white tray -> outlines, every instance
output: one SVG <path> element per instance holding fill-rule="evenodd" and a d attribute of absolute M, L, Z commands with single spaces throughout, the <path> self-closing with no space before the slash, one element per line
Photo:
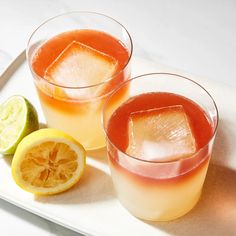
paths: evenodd
<path fill-rule="evenodd" d="M 187 215 L 177 220 L 171 222 L 155 223 L 144 222 L 130 215 L 120 204 L 116 198 L 111 180 L 106 158 L 105 150 L 89 153 L 87 169 L 79 184 L 68 191 L 59 195 L 47 197 L 38 197 L 24 191 L 15 184 L 11 176 L 10 167 L 11 158 L 5 158 L 0 155 L 0 198 L 1 198 L 15 205 L 49 220 L 86 235 L 106 236 L 104 235 L 120 236 L 133 235 L 137 236 L 178 235 L 202 235 L 236 235 L 236 144 L 236 112 L 235 108 L 236 94 L 236 89 L 215 84 L 203 79 L 198 78 L 162 65 L 155 64 L 141 59 L 134 58 L 132 68 L 134 75 L 150 72 L 176 72 L 180 74 L 188 76 L 204 85 L 208 89 L 215 99 L 219 109 L 220 115 L 220 122 L 212 160 L 209 169 L 202 197 L 200 201 L 194 209 Z M 26 97 L 34 104 L 38 111 L 41 122 L 44 122 L 43 116 L 29 70 L 23 52 L 10 66 L 0 78 L 0 102 L 12 95 L 16 94 L 20 94 Z"/>

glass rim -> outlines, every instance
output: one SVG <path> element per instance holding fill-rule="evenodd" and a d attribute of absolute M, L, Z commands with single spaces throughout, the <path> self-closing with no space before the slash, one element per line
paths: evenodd
<path fill-rule="evenodd" d="M 32 74 L 36 77 L 42 79 L 46 82 L 54 86 L 55 86 L 66 89 L 88 89 L 92 88 L 106 84 L 112 80 L 114 78 L 120 75 L 128 66 L 131 60 L 133 53 L 133 42 L 130 34 L 126 27 L 118 21 L 111 17 L 105 14 L 92 11 L 72 11 L 64 13 L 52 17 L 46 20 L 37 27 L 36 28 L 33 32 L 28 40 L 26 50 L 26 56 L 29 67 Z M 32 67 L 29 58 L 29 48 L 32 39 L 39 29 L 41 28 L 49 22 L 54 21 L 52 20 L 71 14 L 87 14 L 101 16 L 110 20 L 121 26 L 122 29 L 124 29 L 128 36 L 131 45 L 130 52 L 128 59 L 124 66 L 117 72 L 113 75 L 109 77 L 105 80 L 102 82 L 95 84 L 84 86 L 65 86 L 55 83 L 52 82 L 37 74 Z"/>
<path fill-rule="evenodd" d="M 197 155 L 199 153 L 209 145 L 209 144 L 214 138 L 216 134 L 218 128 L 219 120 L 219 112 L 216 104 L 215 101 L 209 92 L 201 85 L 195 81 L 191 79 L 181 75 L 173 73 L 163 72 L 155 72 L 153 73 L 147 73 L 140 75 L 134 77 L 122 83 L 114 90 L 112 92 L 107 98 L 103 107 L 102 114 L 102 124 L 105 134 L 106 137 L 112 145 L 116 149 L 123 154 L 127 155 L 130 158 L 141 162 L 157 164 L 167 164 L 176 163 L 180 162 L 184 160 L 186 161 L 192 159 L 194 159 Z M 203 90 L 204 90 L 209 97 L 212 102 L 216 112 L 216 125 L 213 127 L 214 129 L 211 136 L 206 144 L 199 149 L 193 154 L 188 157 L 186 157 L 183 159 L 174 160 L 170 161 L 162 161 L 146 160 L 136 157 L 130 155 L 124 151 L 123 151 L 119 148 L 114 143 L 109 137 L 105 124 L 104 114 L 109 102 L 110 98 L 119 90 L 126 85 L 134 80 L 138 79 L 141 77 L 149 76 L 153 76 L 154 75 L 167 75 L 175 77 L 179 79 L 183 79 L 196 85 Z M 199 164 L 204 160 L 206 159 L 204 157 L 203 159 Z"/>

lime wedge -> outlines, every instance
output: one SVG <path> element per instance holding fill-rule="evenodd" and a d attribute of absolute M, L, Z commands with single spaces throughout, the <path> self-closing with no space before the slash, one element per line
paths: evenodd
<path fill-rule="evenodd" d="M 9 98 L 2 104 L 0 106 L 0 153 L 5 155 L 10 154 L 14 154 L 14 153 L 19 142 L 27 135 L 33 131 L 38 129 L 39 126 L 37 113 L 32 104 L 25 98 L 21 96 L 17 95 Z"/>

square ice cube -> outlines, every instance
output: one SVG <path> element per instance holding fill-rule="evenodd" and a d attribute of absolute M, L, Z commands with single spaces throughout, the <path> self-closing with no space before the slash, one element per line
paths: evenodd
<path fill-rule="evenodd" d="M 71 42 L 51 64 L 46 70 L 44 77 L 48 80 L 53 82 L 59 85 L 69 87 L 83 87 L 98 84 L 104 81 L 112 76 L 115 72 L 118 64 L 116 59 L 108 55 L 86 45 L 76 41 Z M 103 90 L 105 86 L 100 86 L 89 89 L 64 89 L 65 93 L 68 93 L 68 97 L 79 98 L 82 96 L 90 97 L 90 95 L 99 95 Z"/>
<path fill-rule="evenodd" d="M 178 105 L 179 106 L 170 106 L 162 108 L 153 109 L 131 113 L 129 120 L 129 145 L 126 151 L 129 155 L 145 160 L 168 161 L 180 159 L 188 156 L 192 154 L 196 151 L 195 139 L 192 133 L 188 118 L 182 106 Z"/>

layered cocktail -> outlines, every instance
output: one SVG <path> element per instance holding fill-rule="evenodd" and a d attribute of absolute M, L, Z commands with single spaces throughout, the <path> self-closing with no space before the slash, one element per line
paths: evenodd
<path fill-rule="evenodd" d="M 196 83 L 186 78 L 171 74 L 149 74 L 132 79 L 122 84 L 109 98 L 104 109 L 104 126 L 107 136 L 107 148 L 110 167 L 113 181 L 118 197 L 123 205 L 134 215 L 142 219 L 156 221 L 172 220 L 186 214 L 197 202 L 201 193 L 211 155 L 218 119 L 217 109 L 213 100 L 206 90 Z M 114 100 L 125 88 L 129 88 L 129 95 L 127 99 L 114 107 Z"/>
<path fill-rule="evenodd" d="M 60 129 L 71 135 L 84 145 L 85 149 L 94 149 L 99 148 L 105 145 L 105 141 L 101 123 L 101 111 L 108 94 L 112 92 L 116 86 L 130 77 L 130 60 L 132 53 L 132 42 L 129 34 L 123 26 L 116 21 L 106 16 L 100 14 L 84 12 L 73 12 L 53 18 L 41 25 L 33 34 L 29 42 L 27 53 L 29 65 L 31 69 L 44 114 L 49 127 Z M 122 99 L 126 92 L 116 99 Z"/>

